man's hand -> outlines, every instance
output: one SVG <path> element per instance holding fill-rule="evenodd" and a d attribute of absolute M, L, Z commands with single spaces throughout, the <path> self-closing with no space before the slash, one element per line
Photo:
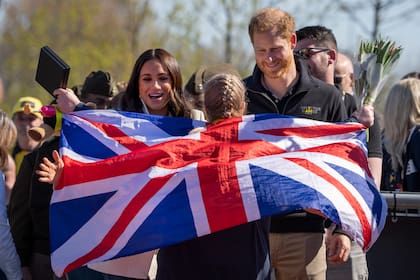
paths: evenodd
<path fill-rule="evenodd" d="M 75 107 L 80 103 L 79 99 L 71 89 L 67 88 L 68 89 L 59 88 L 55 90 L 54 89 L 53 95 L 57 97 L 56 98 L 57 106 L 62 113 L 66 114 L 74 111 Z"/>
<path fill-rule="evenodd" d="M 334 233 L 329 229 L 327 232 L 326 242 L 327 254 L 327 258 L 329 263 L 334 264 L 340 264 L 344 262 L 348 259 L 350 252 L 351 245 L 351 241 L 349 237 L 343 234 L 339 233 Z"/>
<path fill-rule="evenodd" d="M 352 114 L 352 116 L 356 118 L 359 122 L 367 127 L 367 128 L 372 126 L 374 122 L 374 107 L 371 105 L 363 105 L 363 106 Z"/>

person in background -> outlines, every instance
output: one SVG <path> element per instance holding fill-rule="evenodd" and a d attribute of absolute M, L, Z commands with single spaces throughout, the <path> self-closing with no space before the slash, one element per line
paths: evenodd
<path fill-rule="evenodd" d="M 412 71 L 414 72 L 410 72 L 404 75 L 401 79 L 412 78 L 420 79 L 420 72 Z"/>
<path fill-rule="evenodd" d="M 10 194 L 16 179 L 16 165 L 14 160 L 10 153 L 7 154 L 8 159 L 0 169 L 1 170 L 4 176 L 4 182 L 6 193 L 6 205 L 8 205 L 10 198 Z M 0 103 L 1 105 L 4 95 L 4 90 L 2 80 L 0 76 Z"/>
<path fill-rule="evenodd" d="M 18 254 L 21 262 L 24 280 L 29 279 L 35 280 L 40 279 L 58 279 L 54 274 L 51 267 L 50 258 L 49 211 L 49 206 L 52 193 L 52 185 L 38 180 L 38 176 L 34 172 L 41 160 L 45 157 L 52 159 L 52 150 L 59 150 L 59 131 L 54 131 L 56 118 L 54 117 L 48 118 L 44 117 L 44 125 L 50 125 L 53 132 L 53 136 L 48 135 L 41 145 L 25 156 L 14 187 L 12 193 L 9 210 L 9 216 L 12 234 L 16 244 Z M 82 87 L 87 104 L 94 107 L 105 107 L 109 98 L 110 90 L 109 76 L 102 71 L 97 71 L 90 74 L 86 79 Z M 102 275 L 98 272 L 83 268 L 78 271 L 73 272 L 73 275 L 68 275 L 68 279 L 83 279 L 78 277 L 93 280 L 97 279 L 102 280 Z M 99 104 L 92 104 L 94 100 Z M 105 91 L 101 95 L 101 90 Z M 96 73 L 102 73 L 97 76 Z"/>
<path fill-rule="evenodd" d="M 297 43 L 294 51 L 306 61 L 310 73 L 315 77 L 331 85 L 334 85 L 334 75 L 336 62 L 338 53 L 336 40 L 334 35 L 331 30 L 323 26 L 316 25 L 318 26 L 306 26 L 296 31 Z"/>
<path fill-rule="evenodd" d="M 388 153 L 386 149 L 383 141 L 382 149 L 383 153 L 382 176 L 381 185 L 380 189 L 386 191 L 402 191 L 403 189 L 402 183 L 401 172 L 395 172 L 392 167 L 391 157 L 389 153 Z M 420 79 L 420 72 L 413 71 L 408 73 L 404 75 L 401 79 L 412 78 Z M 384 129 L 382 124 L 382 140 L 384 136 Z"/>
<path fill-rule="evenodd" d="M 118 111 L 118 107 L 120 103 L 120 99 L 124 94 L 126 90 L 127 86 L 127 82 L 123 81 L 120 81 L 116 83 L 116 93 L 113 97 L 111 103 L 111 108 L 113 109 L 117 109 Z"/>
<path fill-rule="evenodd" d="M 334 84 L 339 85 L 340 85 L 341 88 L 343 92 L 348 93 L 353 95 L 354 81 L 354 68 L 352 60 L 346 55 L 342 53 L 339 52 L 337 56 L 336 62 L 334 70 Z"/>
<path fill-rule="evenodd" d="M 43 122 L 42 116 L 40 110 L 42 106 L 42 102 L 38 99 L 30 96 L 26 96 L 20 98 L 15 104 L 13 108 L 12 118 L 18 132 L 17 142 L 13 149 L 12 154 L 16 164 L 16 175 L 19 171 L 19 169 L 24 156 L 35 149 L 40 143 L 34 140 L 29 136 L 28 132 L 30 128 L 40 126 Z"/>
<path fill-rule="evenodd" d="M 50 257 L 49 222 L 49 206 L 52 193 L 52 185 L 39 182 L 34 171 L 39 161 L 43 157 L 50 156 L 51 150 L 59 148 L 59 137 L 57 134 L 45 140 L 38 149 L 37 148 L 24 157 L 13 188 L 9 205 L 9 218 L 12 234 L 21 263 L 21 268 L 24 280 L 59 279 L 54 274 L 51 268 Z"/>
<path fill-rule="evenodd" d="M 323 121 L 339 122 L 347 119 L 341 95 L 336 88 L 310 75 L 306 62 L 299 56 L 295 56 L 293 51 L 297 43 L 294 18 L 283 10 L 272 8 L 266 8 L 257 12 L 251 19 L 249 25 L 249 35 L 254 51 L 256 63 L 253 74 L 245 79 L 248 100 L 248 113 L 252 114 L 265 113 L 277 113 Z M 276 279 L 325 279 L 326 269 L 326 251 L 324 239 L 324 219 L 316 215 L 302 211 L 284 215 L 271 216 L 270 241 L 271 265 Z M 327 244 L 328 250 L 328 261 L 336 263 L 341 263 L 347 260 L 350 247 L 350 238 L 337 226 Z M 353 113 L 352 117 L 356 117 L 359 121 L 369 127 L 373 122 L 373 108 L 366 106 Z M 310 49 L 308 55 L 331 53 L 323 49 Z"/>
<path fill-rule="evenodd" d="M 417 78 L 407 78 L 399 81 L 392 87 L 386 99 L 384 111 L 384 145 L 391 158 L 391 165 L 394 172 L 400 176 L 403 191 L 420 192 L 420 96 L 420 80 Z M 400 108 L 406 108 L 402 111 Z"/>
<path fill-rule="evenodd" d="M 354 69 L 353 64 L 350 58 L 342 53 L 338 53 L 336 62 L 334 70 L 334 83 L 341 91 L 343 95 L 343 99 L 348 115 L 357 110 L 357 106 L 356 99 L 353 95 L 354 77 Z"/>
<path fill-rule="evenodd" d="M 80 94 L 80 98 L 86 103 L 91 103 L 95 104 L 95 109 L 107 109 L 111 107 L 111 102 L 115 92 L 114 88 L 114 84 L 110 73 L 102 70 L 92 71 L 86 78 L 81 89 Z"/>
<path fill-rule="evenodd" d="M 7 217 L 6 202 L 6 196 L 4 176 L 0 170 L 0 280 L 21 280 L 22 278 L 19 259 L 13 242 Z M 6 164 L 9 159 L 9 150 L 15 142 L 17 137 L 17 130 L 11 119 L 7 115 L 4 111 L 0 110 L 0 169 Z"/>
<path fill-rule="evenodd" d="M 204 120 L 204 116 L 199 113 L 203 112 L 204 104 L 204 85 L 210 78 L 219 73 L 230 73 L 236 75 L 240 78 L 240 75 L 233 65 L 224 63 L 209 65 L 203 65 L 198 68 L 191 76 L 184 87 L 184 96 L 187 108 L 190 112 L 191 118 L 199 120 Z"/>
<path fill-rule="evenodd" d="M 40 112 L 42 105 L 41 101 L 33 97 L 28 96 L 24 97 L 21 97 L 15 104 L 13 108 L 12 119 L 17 129 L 18 133 L 16 142 L 12 150 L 11 156 L 13 160 L 9 160 L 3 171 L 6 179 L 7 195 L 7 202 L 9 202 L 11 192 L 16 180 L 16 175 L 18 174 L 20 166 L 25 155 L 29 153 L 39 146 L 40 142 L 30 137 L 29 130 L 34 127 L 39 127 L 43 122 L 42 116 Z"/>
<path fill-rule="evenodd" d="M 341 57 L 340 65 L 345 64 L 346 66 L 341 77 L 350 77 L 353 73 L 353 66 L 350 59 L 346 60 L 342 55 L 338 54 L 336 38 L 331 29 L 319 25 L 317 26 L 309 26 L 301 28 L 297 32 L 298 42 L 295 51 L 303 55 L 311 48 L 318 49 L 326 48 L 331 50 L 312 55 L 306 58 L 307 62 L 316 77 L 332 85 L 337 81 L 336 77 L 337 73 L 335 69 L 337 65 L 336 61 L 338 57 Z M 327 279 L 368 279 L 368 270 L 366 256 L 361 247 L 353 241 L 351 245 L 349 260 L 342 264 L 328 264 L 327 275 Z M 368 141 L 367 145 L 368 151 L 368 161 L 371 172 L 377 186 L 379 186 L 381 178 L 382 158 L 381 140 L 379 122 L 375 121 L 373 125 L 367 129 Z M 353 90 L 351 86 L 353 83 L 348 83 L 344 86 L 350 92 L 344 92 L 344 88 L 339 85 L 348 116 L 352 113 L 357 110 L 356 100 L 352 94 Z M 346 79 L 341 79 L 342 82 Z"/>

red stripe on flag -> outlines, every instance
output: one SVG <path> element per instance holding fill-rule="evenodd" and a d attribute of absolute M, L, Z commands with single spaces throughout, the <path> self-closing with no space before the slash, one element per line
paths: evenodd
<path fill-rule="evenodd" d="M 336 187 L 339 192 L 340 192 L 353 208 L 356 214 L 361 225 L 364 242 L 363 249 L 366 249 L 371 240 L 372 229 L 369 222 L 363 209 L 358 201 L 346 187 L 342 185 L 340 181 L 333 177 L 324 170 L 308 160 L 299 158 L 286 158 L 289 160 L 316 174 L 324 179 Z"/>
<path fill-rule="evenodd" d="M 174 174 L 153 179 L 145 185 L 143 189 L 137 193 L 135 197 L 130 201 L 116 222 L 98 245 L 88 253 L 82 256 L 71 263 L 64 269 L 64 273 L 68 272 L 85 264 L 94 259 L 100 257 L 110 250 L 127 227 L 131 223 L 133 219 L 144 206 L 166 183 Z"/>
<path fill-rule="evenodd" d="M 114 140 L 122 145 L 128 149 L 132 151 L 143 148 L 148 146 L 142 142 L 139 141 L 132 137 L 127 135 L 121 130 L 117 127 L 111 124 L 96 122 L 91 121 L 89 120 L 85 120 L 87 121 L 96 127 L 103 132 L 108 136 L 114 139 Z"/>
<path fill-rule="evenodd" d="M 228 228 L 234 225 L 242 224 L 247 222 L 247 219 L 237 178 L 236 169 L 233 163 L 221 163 L 206 167 L 198 166 L 198 174 L 201 184 L 201 191 L 211 232 L 213 232 Z"/>
<path fill-rule="evenodd" d="M 55 189 L 63 188 L 63 186 L 78 184 L 127 174 L 140 173 L 154 166 L 170 169 L 180 168 L 195 161 L 202 156 L 206 156 L 201 154 L 194 154 L 194 148 L 189 154 L 187 152 L 189 148 L 197 146 L 197 140 L 177 140 L 165 142 L 154 146 L 144 148 L 127 154 L 121 155 L 91 163 L 80 162 L 69 157 L 63 155 L 64 166 L 61 183 Z M 186 149 L 184 155 L 179 154 L 181 149 Z"/>
<path fill-rule="evenodd" d="M 349 123 L 345 124 L 335 124 L 319 125 L 299 127 L 289 127 L 274 129 L 265 130 L 261 130 L 257 131 L 258 133 L 277 136 L 292 136 L 306 138 L 312 138 L 330 136 L 334 134 L 344 134 L 353 132 L 361 130 L 364 126 L 360 124 L 356 123 Z"/>
<path fill-rule="evenodd" d="M 218 124 L 214 125 L 210 132 L 202 134 L 202 138 L 207 139 L 209 143 L 214 143 L 210 148 L 211 152 L 208 159 L 199 162 L 197 168 L 201 186 L 202 195 L 211 232 L 218 231 L 232 226 L 232 224 L 238 225 L 247 222 L 247 220 L 237 177 L 235 164 L 235 160 L 242 157 L 247 152 L 243 149 L 234 149 L 231 142 L 237 143 L 238 139 L 238 134 L 237 123 L 219 126 L 218 131 L 213 131 Z"/>
<path fill-rule="evenodd" d="M 364 150 L 359 146 L 350 142 L 341 142 L 337 143 L 320 146 L 315 147 L 302 150 L 302 151 L 317 152 L 332 155 L 347 160 L 356 165 L 360 166 L 371 178 L 372 176 L 368 165 L 367 156 Z"/>

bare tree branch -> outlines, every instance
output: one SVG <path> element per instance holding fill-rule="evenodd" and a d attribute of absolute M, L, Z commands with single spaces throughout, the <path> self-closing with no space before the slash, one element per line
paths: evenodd
<path fill-rule="evenodd" d="M 386 17 L 386 21 L 384 21 L 385 16 L 389 10 L 394 9 L 397 5 L 399 6 L 405 1 L 401 0 L 373 0 L 362 2 L 354 2 L 350 4 L 345 0 L 332 0 L 330 4 L 335 4 L 338 10 L 344 13 L 351 19 L 353 23 L 361 28 L 362 32 L 369 34 L 372 39 L 375 39 L 378 35 L 383 27 L 389 25 L 394 24 L 399 21 L 405 20 L 413 15 L 420 10 L 420 3 L 416 3 L 413 7 L 405 9 L 404 11 L 400 12 L 396 15 Z M 372 13 L 372 18 L 373 22 L 371 27 L 365 24 L 366 19 L 359 16 L 356 10 L 365 10 L 370 9 Z M 411 3 L 411 1 L 407 1 Z"/>
<path fill-rule="evenodd" d="M 369 34 L 370 33 L 370 29 L 364 24 L 364 20 L 356 15 L 358 14 L 356 13 L 355 12 L 356 7 L 352 7 L 347 4 L 347 1 L 339 0 L 335 0 L 336 3 L 339 4 L 339 9 L 348 15 L 351 20 L 362 29 L 362 31 Z M 360 5 L 359 8 L 364 8 L 364 5 Z"/>
<path fill-rule="evenodd" d="M 420 12 L 420 3 L 414 6 L 403 11 L 393 16 L 388 18 L 388 22 L 394 21 L 405 20 L 410 17 L 417 12 Z"/>

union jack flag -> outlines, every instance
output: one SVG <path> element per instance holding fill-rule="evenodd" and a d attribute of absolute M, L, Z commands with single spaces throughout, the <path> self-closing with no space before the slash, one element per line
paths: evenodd
<path fill-rule="evenodd" d="M 53 270 L 58 276 L 83 265 L 140 253 L 208 234 L 268 216 L 299 210 L 318 211 L 346 230 L 366 251 L 375 242 L 384 226 L 387 207 L 386 203 L 376 188 L 367 164 L 364 127 L 356 123 L 335 124 L 271 114 L 251 115 L 225 120 L 205 127 L 204 123 L 188 119 L 157 116 L 107 110 L 90 110 L 64 115 L 60 151 L 65 164 L 61 180 L 53 194 L 50 209 L 51 257 Z M 194 127 L 202 127 L 201 131 L 189 133 Z"/>

